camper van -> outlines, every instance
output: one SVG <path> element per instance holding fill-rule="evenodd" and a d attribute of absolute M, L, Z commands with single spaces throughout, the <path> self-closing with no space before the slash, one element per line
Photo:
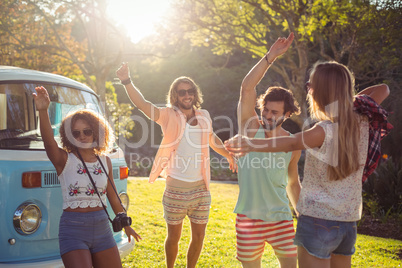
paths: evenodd
<path fill-rule="evenodd" d="M 62 195 L 56 171 L 46 155 L 39 128 L 39 116 L 36 110 L 32 94 L 37 86 L 45 86 L 49 93 L 51 103 L 49 109 L 49 114 L 56 141 L 60 144 L 59 129 L 62 119 L 70 112 L 84 108 L 90 109 L 103 114 L 99 99 L 92 89 L 83 84 L 60 75 L 8 66 L 0 66 L 0 227 L 0 267 L 64 267 L 59 253 L 58 234 L 59 220 L 62 213 Z M 123 204 L 128 210 L 129 200 L 127 190 L 128 168 L 122 151 L 116 144 L 109 156 L 112 160 L 114 181 Z M 123 231 L 113 234 L 122 257 L 128 255 L 134 247 L 134 240 L 130 244 Z M 114 215 L 110 205 L 108 205 L 109 215 Z"/>

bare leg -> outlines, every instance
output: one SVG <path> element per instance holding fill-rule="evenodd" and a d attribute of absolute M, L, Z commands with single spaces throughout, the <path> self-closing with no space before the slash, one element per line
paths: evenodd
<path fill-rule="evenodd" d="M 205 236 L 205 232 L 207 224 L 198 224 L 191 222 L 191 232 L 192 234 L 190 243 L 187 254 L 187 267 L 190 268 L 196 267 L 196 264 L 198 260 L 202 250 L 204 238 Z"/>
<path fill-rule="evenodd" d="M 105 268 L 114 267 L 119 268 L 117 267 L 122 267 L 121 261 L 119 253 L 117 246 L 115 246 L 115 247 L 95 253 L 92 255 L 93 265 L 95 268 Z"/>
<path fill-rule="evenodd" d="M 331 268 L 350 268 L 351 266 L 351 261 L 352 257 L 350 256 L 346 256 L 342 255 L 332 254 L 330 264 L 331 264 Z"/>
<path fill-rule="evenodd" d="M 90 251 L 86 249 L 81 249 L 83 250 L 74 250 L 66 253 L 61 256 L 65 268 L 91 268 L 92 266 L 92 260 Z"/>
<path fill-rule="evenodd" d="M 297 266 L 297 257 L 278 257 L 278 260 L 280 264 L 280 268 L 296 268 Z"/>
<path fill-rule="evenodd" d="M 258 259 L 253 261 L 241 261 L 242 265 L 243 268 L 260 268 L 261 266 L 261 258 Z"/>
<path fill-rule="evenodd" d="M 330 259 L 320 259 L 309 254 L 305 248 L 301 246 L 297 246 L 298 256 L 299 268 L 330 268 Z"/>
<path fill-rule="evenodd" d="M 184 223 L 182 223 L 175 225 L 167 224 L 167 236 L 165 242 L 165 252 L 166 264 L 167 268 L 173 268 L 175 263 L 176 258 L 178 253 L 178 246 L 181 235 L 182 229 L 182 224 Z"/>

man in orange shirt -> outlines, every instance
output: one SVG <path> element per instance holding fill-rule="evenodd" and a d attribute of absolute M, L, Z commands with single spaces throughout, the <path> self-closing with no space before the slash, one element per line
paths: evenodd
<path fill-rule="evenodd" d="M 227 158 L 231 171 L 236 170 L 236 164 L 234 159 L 224 147 L 220 138 L 213 132 L 211 119 L 208 111 L 201 109 L 202 97 L 201 91 L 190 77 L 179 77 L 172 84 L 168 93 L 168 107 L 159 108 L 145 99 L 141 93 L 131 81 L 127 63 L 123 63 L 116 73 L 124 86 L 132 102 L 148 117 L 160 125 L 163 133 L 163 138 L 155 159 L 150 175 L 149 182 L 154 182 L 158 176 L 166 177 L 166 186 L 163 198 L 164 215 L 167 225 L 167 237 L 165 241 L 165 251 L 167 268 L 173 267 L 178 253 L 178 245 L 181 235 L 183 219 L 186 215 L 190 218 L 192 235 L 187 254 L 187 267 L 195 267 L 201 252 L 209 215 L 211 200 L 209 189 L 210 173 L 209 146 L 218 153 Z"/>

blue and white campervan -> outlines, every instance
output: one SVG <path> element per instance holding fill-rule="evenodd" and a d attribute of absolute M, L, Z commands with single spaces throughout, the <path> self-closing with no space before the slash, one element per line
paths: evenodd
<path fill-rule="evenodd" d="M 56 140 L 59 142 L 59 127 L 62 119 L 71 111 L 84 108 L 89 108 L 101 113 L 101 107 L 98 96 L 90 88 L 83 84 L 59 75 L 7 66 L 0 66 L 0 267 L 63 267 L 59 252 L 58 237 L 59 218 L 62 212 L 62 196 L 60 186 L 55 169 L 47 157 L 39 130 L 38 114 L 35 109 L 34 101 L 32 95 L 36 86 L 45 86 L 49 93 L 51 101 L 49 113 Z M 127 191 L 128 170 L 122 150 L 116 146 L 110 156 L 113 166 L 113 174 L 116 186 L 123 204 L 127 209 L 129 202 Z M 124 232 L 113 233 L 122 257 L 129 255 L 135 243 L 129 243 Z M 114 215 L 109 204 L 109 215 Z"/>

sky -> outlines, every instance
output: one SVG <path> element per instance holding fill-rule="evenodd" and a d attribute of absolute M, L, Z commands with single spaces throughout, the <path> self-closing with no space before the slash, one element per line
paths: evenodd
<path fill-rule="evenodd" d="M 170 0 L 108 0 L 109 2 L 107 10 L 112 19 L 119 25 L 124 25 L 127 33 L 131 39 L 132 42 L 136 43 L 146 36 L 154 33 L 154 23 L 159 21 L 167 14 L 170 3 Z"/>

